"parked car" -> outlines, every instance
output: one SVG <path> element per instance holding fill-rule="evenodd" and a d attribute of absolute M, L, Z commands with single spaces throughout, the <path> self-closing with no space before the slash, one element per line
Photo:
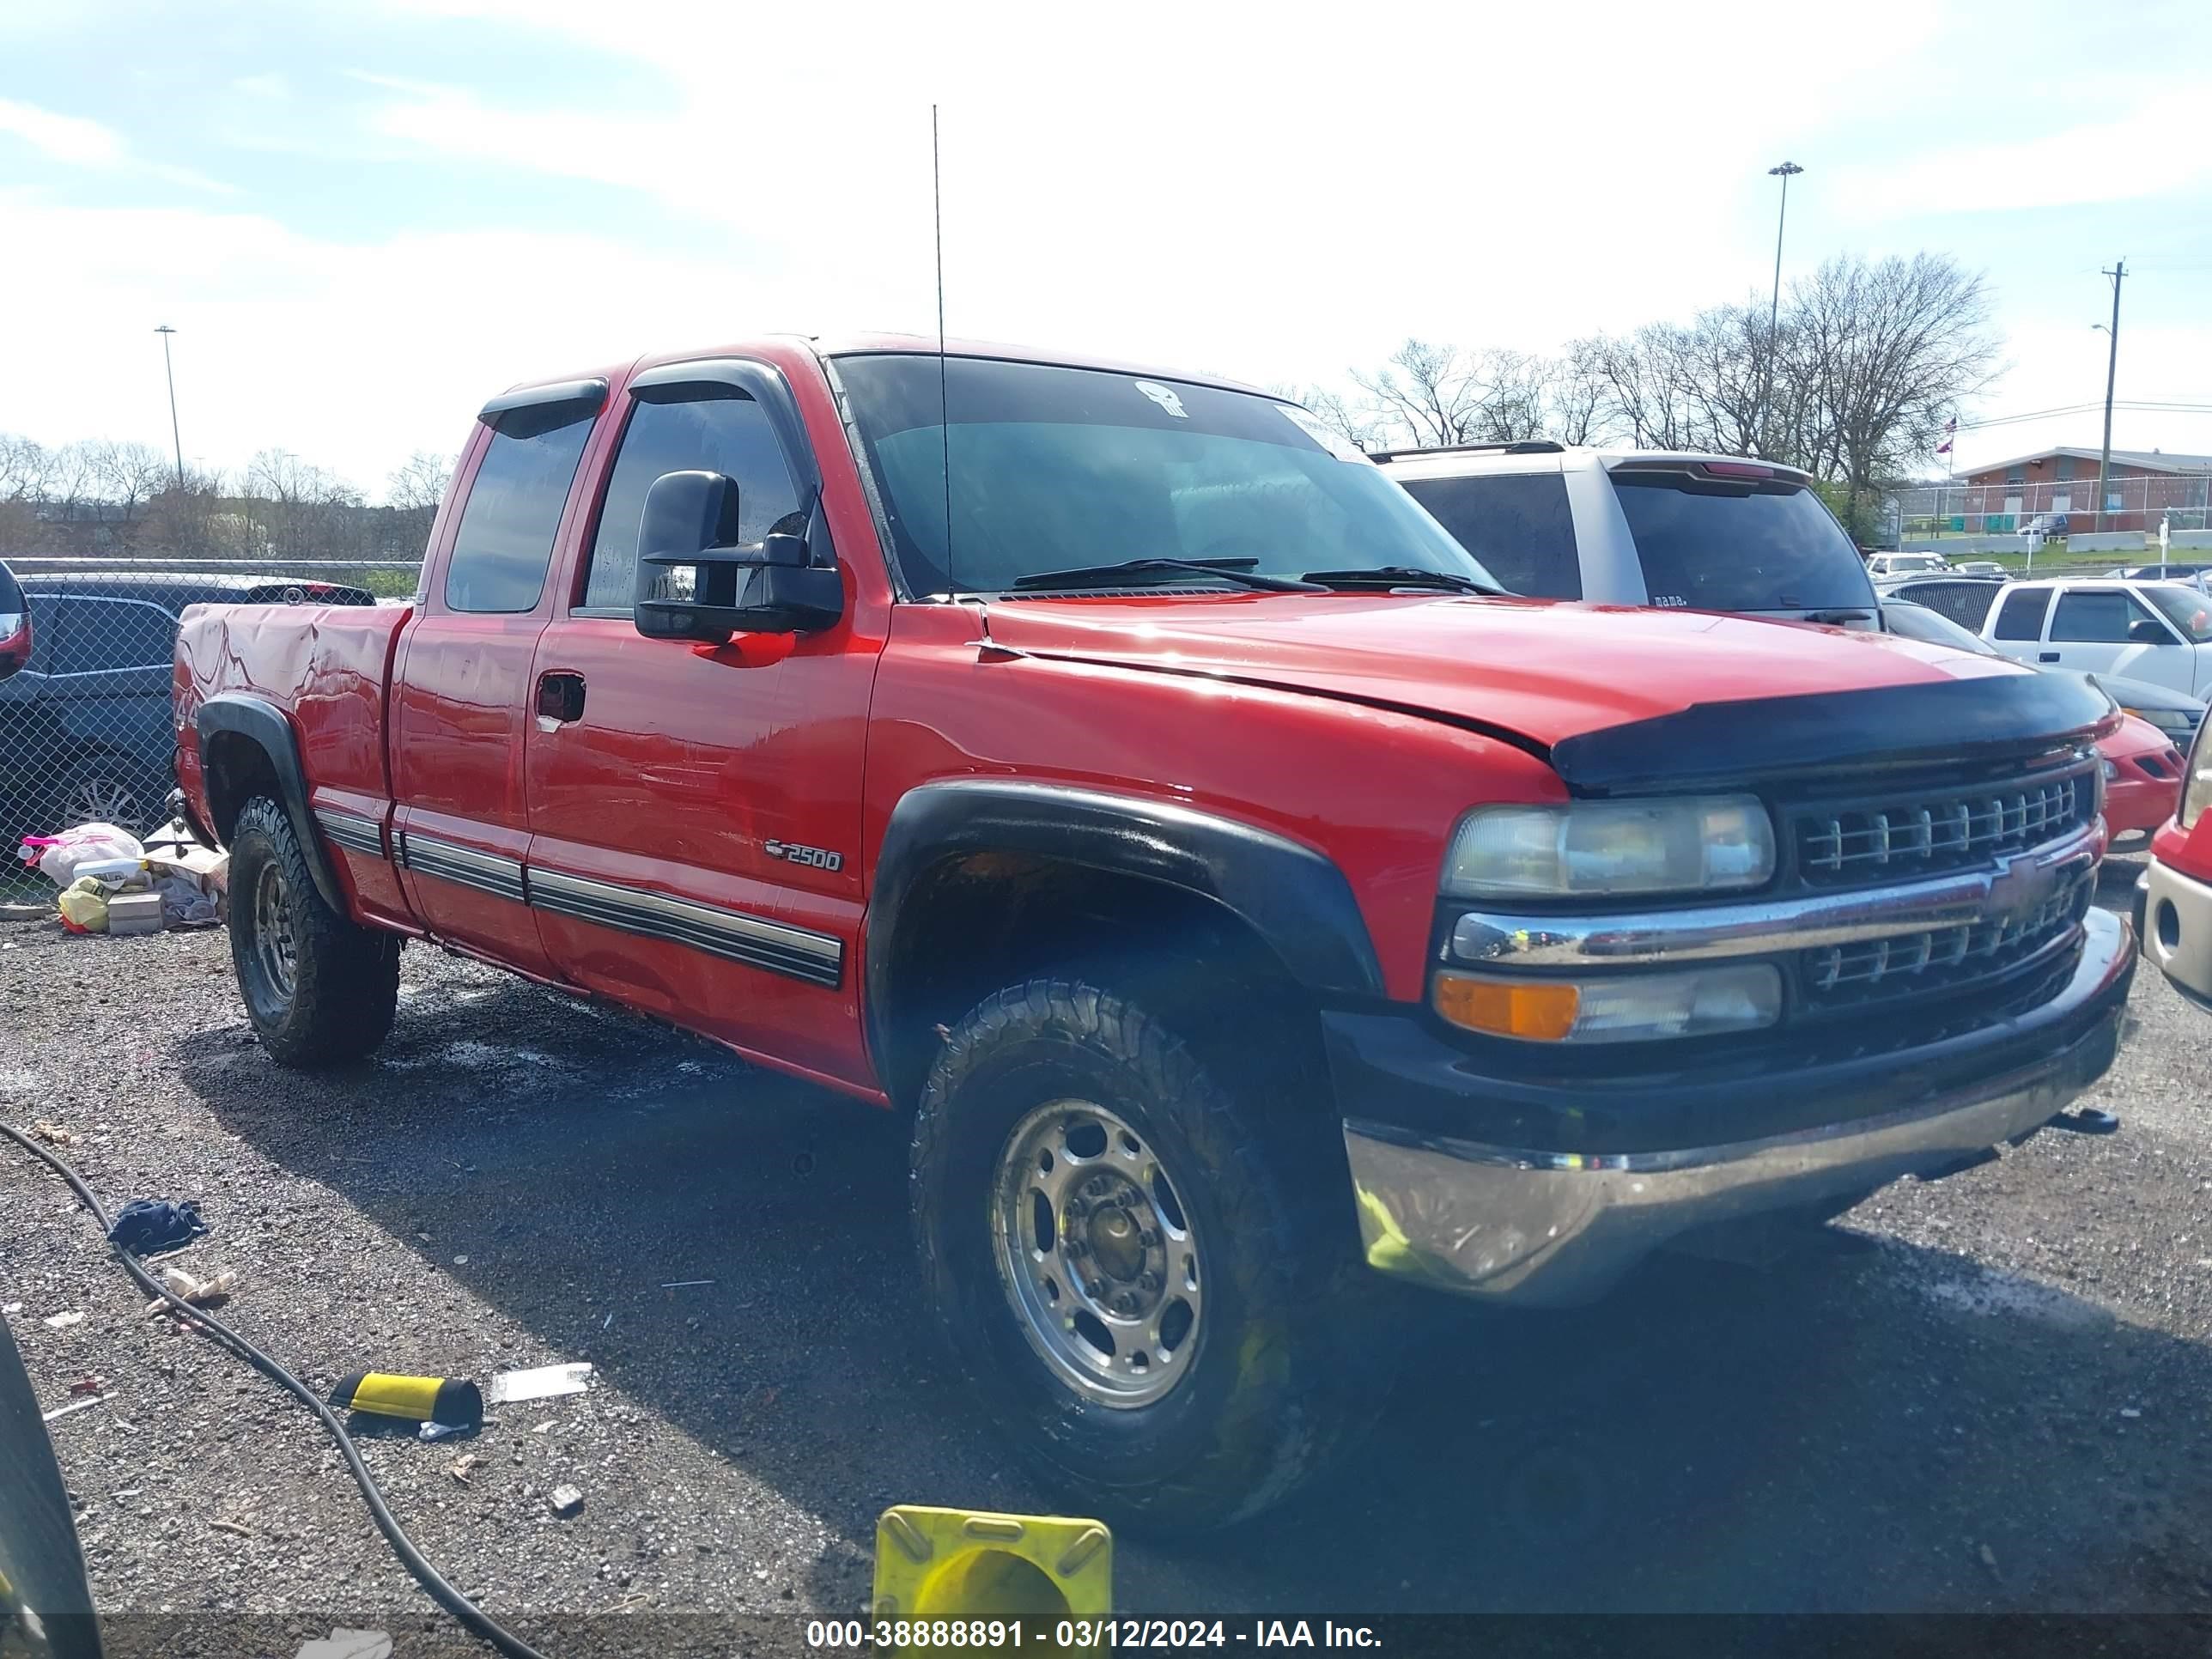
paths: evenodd
<path fill-rule="evenodd" d="M 230 849 L 230 942 L 248 1020 L 277 1063 L 328 1066 L 374 1049 L 394 1022 L 402 939 L 419 937 L 692 1030 L 771 1066 L 913 1115 L 910 1187 L 922 1299 L 1001 1432 L 1086 1509 L 1188 1527 L 1234 1521 L 1283 1496 L 1379 1407 L 1408 1311 L 1366 1279 L 1374 1271 L 1506 1306 L 1587 1302 L 1682 1231 L 1754 1217 L 1810 1229 L 1905 1173 L 1935 1179 L 2036 1131 L 2111 1063 L 2136 949 L 2124 923 L 2089 905 L 2105 839 L 2095 744 L 2119 717 L 2089 688 L 1875 635 L 1500 596 L 1486 568 L 1363 456 L 1296 406 L 1233 384 L 994 348 L 779 338 L 520 386 L 483 406 L 433 531 L 419 605 L 196 608 L 176 645 L 179 777 L 197 827 Z M 1664 459 L 1644 474 L 1584 469 L 1572 486 L 1664 530 L 1644 554 L 1746 514 L 1750 580 L 1682 574 L 1683 598 L 1782 605 L 1871 597 L 1850 547 L 1797 484 Z"/>
<path fill-rule="evenodd" d="M 2175 818 L 2154 832 L 2151 857 L 2136 890 L 2135 928 L 2147 951 L 2178 992 L 2201 1008 L 2212 1012 L 2212 745 L 2204 734 L 2209 724 L 2200 731 L 2185 762 L 2184 787 Z"/>
<path fill-rule="evenodd" d="M 2133 851 L 2148 845 L 2151 832 L 2173 815 L 2181 789 L 2184 750 L 2192 741 L 2206 706 L 2188 698 L 2185 707 L 2168 707 L 2179 696 L 2162 688 L 2105 676 L 2076 675 L 2122 706 L 2126 717 L 2119 727 L 2098 743 L 2106 782 L 2105 815 L 2115 850 Z M 1908 600 L 1889 599 L 1881 605 L 1885 629 L 1900 636 L 2002 659 L 1996 647 L 1933 611 Z M 2140 704 L 2185 720 L 2187 726 L 2178 736 L 2130 704 Z M 2051 667 L 2044 672 L 2071 675 L 2075 671 Z"/>
<path fill-rule="evenodd" d="M 2008 584 L 1978 630 L 2000 651 L 2017 660 L 2144 680 L 2201 699 L 2212 690 L 2212 596 L 2177 583 L 2055 579 Z"/>
<path fill-rule="evenodd" d="M 1531 597 L 1735 612 L 1780 618 L 1825 620 L 1873 629 L 1873 595 L 1860 554 L 1800 471 L 1762 462 L 1697 453 L 1620 453 L 1535 441 L 1382 453 L 1373 459 L 1514 592 Z"/>
<path fill-rule="evenodd" d="M 1906 599 L 1936 611 L 1965 629 L 1978 633 L 2004 586 L 2003 580 L 1954 572 L 1934 575 L 1912 576 L 1884 580 L 1876 585 L 1877 595 L 1883 599 Z"/>
<path fill-rule="evenodd" d="M 137 832 L 161 823 L 172 781 L 171 666 L 179 619 L 189 605 L 214 601 L 283 601 L 369 605 L 374 598 L 361 588 L 279 574 L 197 574 L 136 567 L 23 574 L 9 579 L 23 595 L 23 647 L 15 650 L 0 641 L 0 653 L 21 656 L 21 670 L 0 684 L 0 828 L 11 847 L 16 836 L 91 821 L 111 822 Z M 12 613 L 0 602 L 0 622 Z"/>
<path fill-rule="evenodd" d="M 1877 582 L 1902 576 L 1937 574 L 1949 571 L 1952 568 L 1942 555 L 1925 552 L 1890 552 L 1875 554 L 1867 560 L 1867 571 L 1869 578 Z"/>
<path fill-rule="evenodd" d="M 2032 515 L 2021 522 L 2017 532 L 2024 539 L 2033 538 L 2049 539 L 2063 538 L 2069 534 L 2069 514 L 2047 513 Z"/>
<path fill-rule="evenodd" d="M 2194 583 L 2212 574 L 2212 562 L 2173 562 L 2163 564 L 2154 563 L 2117 568 L 2105 573 L 2106 578 L 2146 581 L 2177 581 Z"/>
<path fill-rule="evenodd" d="M 1993 577 L 2002 580 L 2008 578 L 2009 574 L 2004 566 L 1995 561 L 1970 560 L 1959 562 L 1950 568 L 1958 575 Z"/>
<path fill-rule="evenodd" d="M 2206 714 L 2206 702 L 2155 683 L 2110 673 L 2070 671 L 2044 664 L 2045 672 L 2083 673 L 2112 697 L 2123 711 L 2157 728 L 2178 749 L 2187 750 Z M 1994 645 L 1916 593 L 1902 593 L 1882 600 L 1882 616 L 1887 631 L 1987 654 L 2003 655 Z"/>

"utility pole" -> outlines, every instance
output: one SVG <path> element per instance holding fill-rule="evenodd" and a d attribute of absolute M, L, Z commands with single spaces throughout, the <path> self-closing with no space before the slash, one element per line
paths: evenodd
<path fill-rule="evenodd" d="M 169 337 L 176 331 L 169 325 L 158 325 L 155 331 L 161 337 L 173 428 L 173 444 L 174 447 L 177 489 L 180 495 L 184 492 L 185 482 L 173 383 L 173 371 L 170 355 Z"/>
<path fill-rule="evenodd" d="M 2101 271 L 2111 279 L 2112 290 L 2112 321 L 2108 329 L 2109 344 L 2107 386 L 2105 402 L 2103 434 L 2098 483 L 2098 499 L 2094 521 L 2100 531 L 2104 528 L 2108 495 L 2108 479 L 2112 444 L 2112 422 L 2117 363 L 2117 347 L 2122 283 L 2126 274 L 2124 258 L 2118 261 L 2115 269 Z"/>
<path fill-rule="evenodd" d="M 1788 180 L 1805 170 L 1794 161 L 1788 161 L 1768 170 L 1769 175 L 1779 177 L 1782 181 L 1772 290 L 1770 309 L 1770 325 L 1763 398 L 1762 427 L 1771 421 L 1775 362 L 1778 351 L 1779 282 L 1786 215 Z"/>

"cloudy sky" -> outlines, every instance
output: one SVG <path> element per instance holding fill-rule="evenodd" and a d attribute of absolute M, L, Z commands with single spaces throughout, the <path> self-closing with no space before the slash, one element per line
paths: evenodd
<path fill-rule="evenodd" d="M 211 0 L 0 1 L 0 428 L 52 443 L 89 435 L 168 441 L 156 323 L 172 324 L 185 459 L 234 469 L 262 447 L 286 447 L 371 489 L 413 449 L 453 450 L 482 398 L 515 380 L 762 331 L 933 327 L 928 106 L 943 105 L 947 319 L 954 333 L 1079 347 L 1266 382 L 1338 382 L 1407 337 L 1536 349 L 1767 289 L 1772 270 L 1777 161 L 1795 159 L 1784 279 L 1833 252 L 1947 252 L 1989 275 L 2014 368 L 1976 412 L 2004 416 L 2102 398 L 2108 264 L 2128 257 L 2119 383 L 2123 399 L 2212 404 L 2212 7 L 2106 0 L 2090 29 L 2078 7 L 1864 0 L 1850 8 L 1217 4 L 759 6 L 678 0 Z M 2099 437 L 2089 412 L 1965 434 L 1966 461 Z M 2212 416 L 2122 410 L 2116 445 L 2212 452 Z"/>

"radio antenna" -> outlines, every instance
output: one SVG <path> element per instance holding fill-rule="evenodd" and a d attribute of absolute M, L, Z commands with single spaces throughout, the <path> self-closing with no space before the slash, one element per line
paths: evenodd
<path fill-rule="evenodd" d="M 938 105 L 932 103 L 933 217 L 935 237 L 935 268 L 940 403 L 940 434 L 944 495 L 944 526 L 946 581 L 952 597 L 957 598 L 959 591 L 954 572 L 949 445 L 949 401 L 947 382 L 941 200 L 941 169 L 939 157 Z"/>

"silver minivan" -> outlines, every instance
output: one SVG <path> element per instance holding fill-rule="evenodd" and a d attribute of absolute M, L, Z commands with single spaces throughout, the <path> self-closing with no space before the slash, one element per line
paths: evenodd
<path fill-rule="evenodd" d="M 1766 461 L 1694 453 L 1615 453 L 1539 441 L 1379 453 L 1372 458 L 1513 592 L 1534 597 L 1739 613 L 1880 630 L 1879 606 L 1865 564 L 1855 545 L 1801 471 Z"/>

